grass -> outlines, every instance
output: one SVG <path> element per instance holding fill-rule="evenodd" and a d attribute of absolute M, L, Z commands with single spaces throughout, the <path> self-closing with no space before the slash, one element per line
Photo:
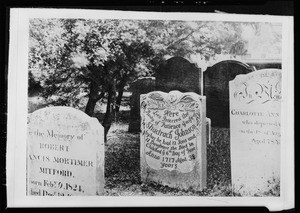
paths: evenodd
<path fill-rule="evenodd" d="M 128 127 L 128 123 L 119 121 L 118 123 L 113 126 L 108 134 L 108 140 L 105 146 L 106 155 L 105 158 L 105 191 L 106 189 L 105 195 L 112 196 L 128 196 L 132 195 L 159 196 L 209 196 L 213 197 L 242 196 L 239 192 L 233 191 L 231 184 L 230 149 L 229 129 L 225 128 L 212 128 L 212 145 L 207 145 L 207 187 L 203 191 L 185 190 L 164 186 L 154 182 L 149 182 L 145 183 L 141 182 L 140 173 L 140 139 L 138 133 L 131 133 L 127 132 Z M 269 191 L 258 193 L 252 196 L 257 196 L 261 197 L 268 196 L 280 196 L 280 181 L 275 179 L 269 183 L 270 187 Z"/>
<path fill-rule="evenodd" d="M 119 122 L 120 123 L 108 133 L 108 140 L 105 148 L 106 152 L 105 161 L 106 195 L 118 196 L 135 195 L 160 196 L 191 196 L 232 196 L 233 194 L 230 184 L 230 172 L 229 139 L 229 129 L 213 128 L 212 131 L 212 136 L 217 135 L 220 137 L 213 137 L 212 141 L 214 145 L 208 145 L 208 153 L 207 151 L 208 165 L 207 171 L 208 177 L 207 188 L 200 192 L 192 190 L 183 190 L 175 188 L 171 188 L 167 186 L 163 186 L 154 182 L 142 183 L 140 177 L 140 149 L 139 134 L 129 133 L 127 132 L 128 124 Z"/>
<path fill-rule="evenodd" d="M 128 106 L 124 105 L 110 129 L 107 136 L 107 142 L 105 145 L 105 195 L 110 196 L 194 196 L 216 196 L 220 197 L 229 196 L 242 196 L 241 194 L 232 190 L 231 183 L 230 150 L 230 137 L 228 128 L 212 128 L 212 133 L 211 137 L 212 143 L 207 145 L 207 186 L 203 191 L 185 190 L 163 186 L 157 183 L 152 182 L 142 183 L 140 175 L 140 139 L 138 133 L 128 133 L 128 124 L 130 113 Z M 29 98 L 28 112 L 32 112 L 40 108 L 48 106 L 42 99 L 36 96 Z M 268 191 L 253 196 L 279 196 L 280 190 L 280 184 L 278 180 L 273 180 L 270 184 L 270 190 Z M 100 120 L 105 110 L 105 105 L 98 104 L 96 108 L 98 112 L 94 115 Z"/>

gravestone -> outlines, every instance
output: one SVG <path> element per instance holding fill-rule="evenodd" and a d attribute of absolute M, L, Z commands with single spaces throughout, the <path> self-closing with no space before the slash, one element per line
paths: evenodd
<path fill-rule="evenodd" d="M 265 69 L 257 71 L 244 75 L 238 75 L 234 80 L 230 82 L 230 136 L 232 183 L 234 190 L 246 195 L 252 196 L 256 194 L 262 194 L 277 186 L 280 182 L 280 151 L 281 129 L 280 120 L 281 116 L 281 70 L 275 69 Z"/>
<path fill-rule="evenodd" d="M 80 111 L 70 107 L 50 107 L 41 109 L 29 114 L 28 121 L 27 150 L 27 195 L 32 196 L 48 196 L 99 195 L 103 194 L 104 188 L 104 135 L 103 128 L 96 118 L 92 118 Z"/>
<path fill-rule="evenodd" d="M 220 127 L 229 128 L 229 81 L 233 80 L 236 75 L 242 74 L 246 74 L 250 72 L 254 71 L 254 69 L 248 65 L 238 61 L 232 60 L 225 60 L 227 61 L 222 61 L 216 64 L 211 67 L 208 67 L 206 71 L 204 71 L 204 94 L 207 98 L 207 115 L 211 120 L 211 125 L 214 127 Z"/>
<path fill-rule="evenodd" d="M 141 158 L 141 177 L 144 182 L 152 181 L 172 187 L 186 189 L 192 188 L 196 190 L 202 190 L 206 185 L 207 166 L 206 157 L 206 116 L 205 97 L 194 93 L 182 93 L 178 91 L 173 91 L 166 93 L 158 91 L 154 91 L 147 94 L 141 95 L 141 119 L 142 117 L 140 138 L 141 144 L 140 152 Z"/>
<path fill-rule="evenodd" d="M 142 77 L 144 78 L 139 78 L 133 82 L 130 86 L 130 90 L 132 93 L 130 100 L 130 110 L 129 127 L 128 131 L 131 132 L 140 132 L 140 96 L 141 94 L 145 94 L 155 90 L 155 78 L 153 77 Z"/>
<path fill-rule="evenodd" d="M 181 57 L 173 57 L 161 63 L 156 72 L 156 82 L 155 90 L 159 91 L 168 92 L 173 90 L 177 90 L 183 92 L 194 92 L 200 95 L 202 90 L 203 81 L 201 69 L 196 66 L 196 65 Z"/>

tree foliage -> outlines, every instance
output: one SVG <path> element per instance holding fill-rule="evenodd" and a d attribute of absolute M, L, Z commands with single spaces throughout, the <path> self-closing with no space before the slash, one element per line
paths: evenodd
<path fill-rule="evenodd" d="M 161 60 L 166 56 L 180 56 L 187 57 L 193 54 L 200 54 L 206 60 L 215 55 L 224 53 L 241 54 L 245 53 L 241 36 L 240 24 L 227 22 L 196 22 L 149 20 L 109 20 L 57 19 L 31 19 L 30 24 L 29 70 L 40 83 L 43 88 L 42 96 L 56 105 L 67 105 L 77 107 L 82 97 L 88 97 L 88 101 L 84 111 L 92 117 L 97 102 L 105 99 L 107 103 L 106 114 L 102 123 L 108 132 L 111 122 L 111 115 L 119 110 L 124 87 L 133 80 L 142 76 L 151 76 Z"/>

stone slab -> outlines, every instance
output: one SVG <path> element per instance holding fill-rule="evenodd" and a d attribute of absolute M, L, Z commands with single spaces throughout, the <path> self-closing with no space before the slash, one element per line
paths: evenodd
<path fill-rule="evenodd" d="M 205 97 L 199 95 L 195 93 L 182 93 L 178 91 L 172 91 L 169 93 L 159 92 L 155 91 L 147 94 L 141 95 L 141 119 L 142 117 L 140 138 L 141 144 L 141 175 L 142 181 L 147 182 L 152 181 L 175 188 L 201 190 L 206 186 L 207 165 L 206 158 L 206 120 Z"/>
<path fill-rule="evenodd" d="M 281 70 L 275 69 L 263 69 L 244 75 L 240 75 L 230 82 L 230 136 L 232 185 L 235 191 L 247 196 L 262 195 L 263 193 L 273 189 L 280 184 L 280 161 L 281 129 Z"/>
<path fill-rule="evenodd" d="M 102 195 L 104 191 L 104 135 L 103 128 L 96 118 L 91 118 L 82 111 L 69 107 L 48 107 L 36 111 L 30 114 L 28 118 L 27 153 L 27 196 L 45 196 Z"/>
<path fill-rule="evenodd" d="M 211 67 L 209 67 L 203 72 L 204 78 L 204 94 L 207 99 L 207 117 L 211 118 L 211 123 L 212 127 L 218 127 L 229 128 L 229 116 L 230 118 L 229 111 L 229 81 L 233 80 L 237 75 L 242 74 L 246 74 L 250 72 L 254 71 L 254 68 L 246 64 L 239 61 L 233 60 L 226 60 L 215 64 Z"/>
<path fill-rule="evenodd" d="M 173 57 L 160 64 L 156 71 L 155 78 L 156 76 L 156 91 L 169 92 L 173 90 L 177 90 L 183 92 L 194 92 L 200 95 L 202 94 L 203 80 L 201 69 L 196 66 L 196 65 L 181 57 Z"/>
<path fill-rule="evenodd" d="M 132 82 L 130 86 L 130 90 L 132 94 L 130 100 L 130 111 L 129 126 L 128 131 L 133 133 L 136 132 L 140 132 L 140 96 L 141 94 L 145 94 L 155 90 L 155 78 L 153 77 L 142 77 L 144 78 L 139 78 L 133 82 Z"/>

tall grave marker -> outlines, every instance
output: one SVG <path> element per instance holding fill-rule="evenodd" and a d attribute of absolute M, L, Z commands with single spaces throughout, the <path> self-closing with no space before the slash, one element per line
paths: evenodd
<path fill-rule="evenodd" d="M 141 176 L 143 181 L 154 181 L 164 185 L 186 189 L 191 187 L 196 190 L 202 190 L 206 185 L 206 169 L 207 164 L 206 159 L 206 114 L 205 97 L 194 93 L 182 93 L 178 91 L 172 91 L 169 93 L 155 91 L 141 96 L 141 134 L 140 138 L 141 142 Z"/>
<path fill-rule="evenodd" d="M 178 57 L 176 56 L 164 61 L 160 64 L 156 70 L 155 74 L 155 78 L 148 77 L 144 78 L 140 78 L 135 81 L 131 84 L 130 89 L 132 91 L 131 102 L 131 106 L 129 126 L 128 132 L 140 132 L 140 102 L 139 102 L 141 94 L 145 94 L 154 91 L 159 91 L 168 92 L 174 90 L 178 90 L 182 92 L 194 92 L 198 94 L 202 95 L 203 88 L 203 79 L 201 69 L 194 64 L 182 57 Z"/>
<path fill-rule="evenodd" d="M 201 69 L 196 66 L 196 64 L 191 63 L 184 58 L 180 57 L 173 57 L 160 64 L 156 71 L 156 78 L 155 87 L 157 91 L 169 92 L 173 90 L 177 90 L 183 92 L 194 92 L 202 96 L 202 92 L 203 80 Z"/>
<path fill-rule="evenodd" d="M 269 191 L 273 187 L 280 183 L 280 155 L 281 133 L 280 117 L 281 111 L 281 70 L 275 69 L 265 69 L 257 71 L 244 75 L 240 75 L 230 82 L 230 139 L 231 155 L 232 183 L 234 190 L 243 194 L 251 196 Z"/>
<path fill-rule="evenodd" d="M 101 195 L 104 190 L 104 135 L 103 128 L 96 118 L 92 118 L 80 111 L 69 107 L 48 107 L 36 111 L 30 114 L 28 120 L 27 157 L 27 195 L 46 196 Z"/>
<path fill-rule="evenodd" d="M 229 109 L 229 81 L 233 80 L 237 75 L 242 74 L 246 74 L 250 72 L 254 71 L 254 68 L 246 64 L 239 61 L 233 60 L 226 60 L 215 64 L 211 67 L 208 67 L 206 71 L 204 71 L 204 94 L 207 98 L 207 115 L 211 120 L 211 125 L 215 127 L 220 127 L 229 128 L 229 117 L 230 117 L 228 113 Z"/>

